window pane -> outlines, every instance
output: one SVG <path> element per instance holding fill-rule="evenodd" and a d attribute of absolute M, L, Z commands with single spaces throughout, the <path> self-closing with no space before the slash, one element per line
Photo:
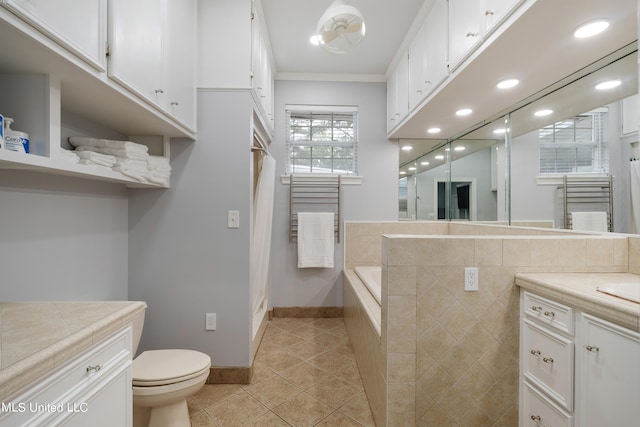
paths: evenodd
<path fill-rule="evenodd" d="M 291 156 L 295 158 L 310 158 L 311 156 L 311 147 L 307 146 L 302 146 L 294 145 L 291 152 Z"/>
<path fill-rule="evenodd" d="M 329 157 L 329 159 L 319 159 L 315 158 L 317 159 L 313 159 L 313 166 L 314 172 L 320 172 L 331 173 L 332 171 L 332 161 Z"/>
<path fill-rule="evenodd" d="M 317 146 L 313 148 L 313 157 L 316 158 L 331 158 L 332 156 L 332 147 L 330 146 Z"/>
<path fill-rule="evenodd" d="M 351 159 L 334 159 L 333 165 L 334 171 L 334 172 L 343 173 L 347 173 L 352 170 L 353 166 L 353 160 Z"/>
<path fill-rule="evenodd" d="M 295 159 L 293 160 L 292 161 L 292 173 L 309 173 L 311 170 L 311 160 L 309 159 Z"/>
<path fill-rule="evenodd" d="M 333 149 L 333 154 L 334 158 L 353 158 L 354 154 L 354 150 L 352 147 L 348 147 L 334 146 Z"/>

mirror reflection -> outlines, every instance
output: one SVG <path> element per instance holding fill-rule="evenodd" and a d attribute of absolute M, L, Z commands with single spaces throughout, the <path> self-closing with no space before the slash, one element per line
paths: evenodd
<path fill-rule="evenodd" d="M 523 100 L 508 111 L 450 141 L 433 139 L 400 141 L 399 217 L 403 219 L 465 221 L 501 221 L 512 224 L 526 224 L 578 229 L 585 219 L 603 221 L 604 230 L 628 233 L 637 231 L 631 211 L 630 159 L 639 157 L 638 136 L 638 84 L 637 49 L 635 45 L 620 50 L 576 74 L 566 78 L 544 92 Z M 574 188 L 585 194 L 571 195 Z M 602 180 L 589 184 L 584 180 Z"/>

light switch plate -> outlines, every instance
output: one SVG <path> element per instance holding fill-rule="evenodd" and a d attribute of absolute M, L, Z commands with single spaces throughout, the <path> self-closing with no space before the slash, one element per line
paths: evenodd
<path fill-rule="evenodd" d="M 239 211 L 228 211 L 228 228 L 239 228 Z"/>

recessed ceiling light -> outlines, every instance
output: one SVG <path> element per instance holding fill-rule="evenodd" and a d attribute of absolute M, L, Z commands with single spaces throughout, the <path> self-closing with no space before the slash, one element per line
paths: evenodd
<path fill-rule="evenodd" d="M 579 27 L 574 33 L 574 37 L 579 38 L 587 38 L 598 34 L 607 29 L 609 25 L 609 21 L 603 19 L 590 22 Z"/>
<path fill-rule="evenodd" d="M 409 167 L 408 170 L 411 171 L 415 171 L 416 169 L 416 167 Z"/>
<path fill-rule="evenodd" d="M 504 128 L 498 128 L 500 129 L 496 129 L 492 132 L 495 134 L 502 134 L 506 133 L 506 129 Z"/>
<path fill-rule="evenodd" d="M 466 116 L 471 114 L 472 112 L 472 110 L 468 108 L 463 108 L 465 109 L 461 109 L 457 111 L 456 110 L 456 115 L 461 116 Z"/>
<path fill-rule="evenodd" d="M 515 79 L 511 78 L 513 79 L 506 79 L 501 81 L 497 83 L 497 88 L 502 89 L 506 89 L 511 88 L 519 84 L 519 79 Z"/>
<path fill-rule="evenodd" d="M 457 146 L 453 149 L 456 151 L 463 151 L 467 148 L 463 146 Z"/>
<path fill-rule="evenodd" d="M 321 37 L 318 35 L 314 35 L 310 37 L 310 43 L 315 46 L 317 46 L 321 44 Z"/>
<path fill-rule="evenodd" d="M 406 172 L 404 171 L 400 171 L 400 175 L 406 175 Z"/>
<path fill-rule="evenodd" d="M 547 116 L 553 113 L 553 110 L 549 109 L 542 109 L 544 110 L 539 110 L 534 113 L 534 115 L 538 117 L 542 117 Z"/>
<path fill-rule="evenodd" d="M 445 147 L 445 152 L 449 152 L 450 150 L 450 149 L 448 146 L 446 149 Z"/>
<path fill-rule="evenodd" d="M 401 149 L 405 151 L 409 151 L 412 150 L 412 146 L 406 145 L 404 147 L 403 145 Z"/>
<path fill-rule="evenodd" d="M 436 154 L 435 159 L 439 160 L 443 160 L 444 158 L 444 156 L 442 155 L 437 155 Z"/>
<path fill-rule="evenodd" d="M 611 89 L 617 87 L 621 84 L 621 80 L 612 80 L 610 81 L 606 81 L 599 84 L 594 87 L 598 90 L 604 90 Z"/>
<path fill-rule="evenodd" d="M 441 132 L 441 129 L 437 127 L 433 127 L 428 129 L 427 132 L 431 134 L 435 134 Z"/>
<path fill-rule="evenodd" d="M 421 162 L 422 167 L 423 166 L 426 166 L 430 164 L 428 161 L 425 161 Z"/>

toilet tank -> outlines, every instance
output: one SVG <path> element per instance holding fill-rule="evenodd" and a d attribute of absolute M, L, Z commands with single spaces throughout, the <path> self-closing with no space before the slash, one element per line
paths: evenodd
<path fill-rule="evenodd" d="M 133 319 L 132 326 L 132 357 L 136 357 L 138 346 L 140 341 L 143 328 L 145 315 L 146 311 L 146 307 L 145 309 L 141 310 L 137 316 Z"/>

